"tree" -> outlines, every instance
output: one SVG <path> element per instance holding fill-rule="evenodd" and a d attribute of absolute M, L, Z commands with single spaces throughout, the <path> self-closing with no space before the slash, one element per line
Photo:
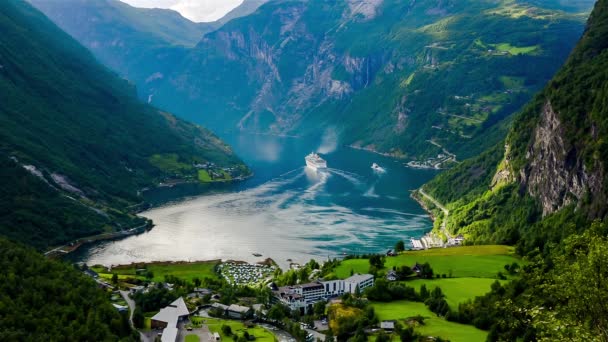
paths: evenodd
<path fill-rule="evenodd" d="M 232 336 L 232 331 L 231 326 L 223 324 L 221 327 L 221 332 L 227 336 Z"/>
<path fill-rule="evenodd" d="M 369 262 L 372 267 L 374 267 L 379 270 L 383 268 L 384 268 L 385 258 L 384 256 L 380 255 L 371 255 L 369 259 Z"/>
<path fill-rule="evenodd" d="M 403 266 L 396 268 L 396 271 L 398 278 L 403 280 L 404 279 L 414 274 L 415 273 L 410 267 L 406 266 Z"/>
<path fill-rule="evenodd" d="M 111 281 L 113 284 L 117 284 L 118 282 L 118 276 L 115 272 L 112 276 Z"/>
<path fill-rule="evenodd" d="M 312 259 L 311 259 L 308 264 L 307 266 L 312 270 L 319 269 L 320 266 L 316 260 Z"/>
<path fill-rule="evenodd" d="M 422 284 L 420 290 L 420 297 L 423 301 L 429 298 L 430 294 L 425 284 Z"/>
<path fill-rule="evenodd" d="M 141 309 L 142 308 L 136 307 L 133 313 L 133 318 L 132 316 L 133 323 L 136 328 L 143 328 L 145 319 L 144 315 Z"/>
<path fill-rule="evenodd" d="M 147 270 L 145 274 L 146 279 L 150 280 L 151 279 L 154 277 L 154 274 L 151 270 Z"/>
<path fill-rule="evenodd" d="M 420 278 L 427 279 L 433 279 L 434 272 L 433 271 L 433 270 L 428 262 L 423 263 L 425 264 L 419 265 L 421 266 L 421 270 L 419 274 Z"/>
<path fill-rule="evenodd" d="M 329 329 L 326 334 L 325 341 L 326 342 L 334 342 L 334 338 L 333 333 L 331 329 Z"/>
<path fill-rule="evenodd" d="M 194 279 L 193 277 L 193 282 L 195 287 L 200 287 L 201 283 L 201 279 L 197 277 L 195 277 Z"/>
<path fill-rule="evenodd" d="M 395 248 L 395 252 L 400 253 L 398 252 L 403 252 L 405 249 L 405 244 L 403 240 L 400 240 L 396 243 Z"/>
<path fill-rule="evenodd" d="M 268 311 L 268 318 L 279 321 L 286 317 L 288 317 L 289 313 L 289 308 L 281 304 L 274 304 Z"/>
<path fill-rule="evenodd" d="M 313 312 L 315 316 L 319 317 L 324 316 L 327 303 L 328 302 L 323 301 L 319 301 L 313 304 Z"/>
<path fill-rule="evenodd" d="M 356 285 L 354 295 L 355 298 L 360 298 L 361 296 L 361 291 L 359 285 Z"/>
<path fill-rule="evenodd" d="M 399 331 L 399 335 L 401 342 L 412 342 L 417 340 L 417 337 L 415 333 L 413 328 L 411 326 L 407 326 L 409 327 L 404 328 Z"/>
<path fill-rule="evenodd" d="M 378 334 L 376 338 L 376 342 L 388 342 L 390 341 L 390 337 L 383 331 L 381 330 L 379 334 Z"/>

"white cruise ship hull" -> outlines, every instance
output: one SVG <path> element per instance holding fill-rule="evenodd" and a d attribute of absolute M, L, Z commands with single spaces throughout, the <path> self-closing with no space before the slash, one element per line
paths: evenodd
<path fill-rule="evenodd" d="M 326 164 L 319 164 L 306 160 L 306 166 L 316 171 L 319 170 L 327 169 L 327 168 Z"/>
<path fill-rule="evenodd" d="M 312 163 L 307 160 L 305 165 L 312 169 L 316 171 L 318 170 L 322 170 L 327 169 L 327 163 L 326 165 L 320 164 Z"/>

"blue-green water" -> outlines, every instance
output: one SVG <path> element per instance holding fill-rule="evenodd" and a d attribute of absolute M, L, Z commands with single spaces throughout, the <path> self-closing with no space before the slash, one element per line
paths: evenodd
<path fill-rule="evenodd" d="M 229 140 L 235 150 L 254 171 L 256 176 L 238 184 L 197 187 L 187 186 L 156 190 L 148 193 L 148 199 L 159 206 L 141 214 L 154 220 L 156 226 L 148 233 L 89 247 L 79 252 L 78 258 L 92 264 L 122 264 L 141 261 L 230 259 L 253 261 L 269 257 L 284 265 L 286 260 L 305 261 L 313 257 L 319 259 L 350 253 L 383 252 L 391 248 L 397 240 L 423 236 L 433 225 L 426 214 L 410 197 L 410 192 L 434 176 L 434 171 L 417 170 L 404 167 L 402 162 L 364 151 L 343 147 L 334 149 L 331 142 L 324 143 L 305 141 L 301 139 L 254 135 L 241 135 Z M 320 151 L 328 163 L 328 171 L 315 172 L 305 167 L 304 156 L 314 150 Z M 383 173 L 375 172 L 371 167 L 374 161 L 387 170 Z M 254 257 L 252 253 L 259 253 L 264 257 Z"/>

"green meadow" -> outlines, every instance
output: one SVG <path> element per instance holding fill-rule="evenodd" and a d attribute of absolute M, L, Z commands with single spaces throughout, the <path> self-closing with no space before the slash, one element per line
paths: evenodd
<path fill-rule="evenodd" d="M 207 325 L 212 333 L 216 332 L 220 334 L 221 341 L 234 341 L 246 331 L 251 335 L 255 337 L 255 341 L 262 342 L 272 342 L 276 341 L 274 334 L 264 328 L 257 326 L 246 328 L 242 321 L 226 320 L 214 318 L 193 317 L 193 323 L 198 325 L 203 324 Z M 225 335 L 221 328 L 224 325 L 230 326 L 232 331 L 232 336 Z"/>
<path fill-rule="evenodd" d="M 449 340 L 453 342 L 466 342 L 485 341 L 488 333 L 471 326 L 447 321 L 438 317 L 426 307 L 423 303 L 406 301 L 395 301 L 387 303 L 371 303 L 380 320 L 395 320 L 403 322 L 408 318 L 420 315 L 425 318 L 423 325 L 420 325 L 415 328 L 416 332 L 424 336 L 438 336 Z"/>
<path fill-rule="evenodd" d="M 420 251 L 408 251 L 393 257 L 386 257 L 385 266 L 387 269 L 405 265 L 412 266 L 416 263 L 423 263 L 428 262 L 433 269 L 435 274 L 445 274 L 452 277 L 485 278 L 496 278 L 499 271 L 505 273 L 504 266 L 514 262 L 521 263 L 520 259 L 514 255 L 513 247 L 497 245 L 489 245 L 487 246 L 469 246 L 432 249 Z M 368 273 L 370 265 L 368 259 L 349 259 L 342 262 L 334 271 L 335 276 L 342 279 L 350 276 L 351 270 L 355 273 Z"/>
<path fill-rule="evenodd" d="M 113 274 L 117 274 L 120 280 L 131 278 L 145 279 L 145 272 L 137 272 L 138 269 L 145 269 L 152 272 L 153 276 L 152 280 L 156 282 L 164 281 L 165 275 L 172 275 L 184 280 L 192 282 L 194 278 L 211 278 L 215 279 L 219 277 L 214 268 L 218 265 L 219 260 L 214 261 L 184 262 L 157 262 L 145 264 L 134 264 L 118 266 L 113 267 L 110 272 L 107 267 L 99 266 L 92 267 L 93 270 L 99 273 L 100 277 L 107 278 L 111 278 Z"/>
<path fill-rule="evenodd" d="M 438 286 L 441 288 L 446 297 L 446 301 L 453 310 L 457 310 L 458 304 L 465 302 L 478 296 L 481 296 L 489 292 L 492 284 L 496 281 L 496 279 L 486 278 L 448 278 L 444 279 L 417 279 L 405 282 L 406 285 L 413 287 L 418 291 L 423 284 L 426 286 L 429 291 Z"/>

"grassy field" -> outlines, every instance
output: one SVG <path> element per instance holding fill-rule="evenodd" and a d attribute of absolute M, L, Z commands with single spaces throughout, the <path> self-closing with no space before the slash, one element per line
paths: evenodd
<path fill-rule="evenodd" d="M 491 44 L 491 46 L 495 47 L 497 51 L 509 52 L 509 54 L 514 55 L 518 55 L 531 54 L 536 51 L 539 47 L 538 45 L 532 46 L 519 47 L 513 46 L 508 43 L 502 43 L 500 44 Z"/>
<path fill-rule="evenodd" d="M 434 279 L 432 280 L 420 279 L 404 282 L 409 286 L 416 288 L 417 292 L 424 283 L 429 291 L 438 286 L 441 288 L 446 297 L 446 301 L 453 310 L 457 310 L 459 304 L 475 297 L 484 295 L 490 291 L 492 283 L 496 281 L 495 279 L 483 278 L 449 278 L 445 279 Z"/>
<path fill-rule="evenodd" d="M 513 248 L 506 246 L 463 246 L 465 247 L 443 248 L 405 252 L 397 256 L 386 258 L 385 267 L 389 268 L 406 265 L 413 266 L 416 262 L 420 263 L 429 262 L 435 273 L 436 274 L 445 274 L 454 277 L 485 278 L 496 278 L 497 273 L 500 271 L 504 273 L 504 265 L 515 262 L 522 263 L 513 253 Z M 369 270 L 369 263 L 367 259 L 351 259 L 343 261 L 335 270 L 334 273 L 338 278 L 346 278 L 350 276 L 351 270 L 355 273 L 367 273 Z"/>
<path fill-rule="evenodd" d="M 198 170 L 198 177 L 199 181 L 204 182 L 212 182 L 211 176 L 209 174 L 206 170 Z"/>
<path fill-rule="evenodd" d="M 250 335 L 255 336 L 255 340 L 261 342 L 272 342 L 276 341 L 274 334 L 264 328 L 257 326 L 250 328 L 246 328 L 244 324 L 240 321 L 226 320 L 214 318 L 205 318 L 195 317 L 196 323 L 203 323 L 207 325 L 212 333 L 216 332 L 220 334 L 222 341 L 235 341 L 238 336 L 242 335 L 244 331 L 247 331 Z M 221 330 L 222 325 L 227 325 L 231 327 L 233 335 L 229 336 L 225 335 Z"/>
<path fill-rule="evenodd" d="M 188 263 L 189 262 L 160 262 L 145 264 L 135 264 L 113 267 L 110 273 L 105 267 L 95 266 L 91 269 L 99 273 L 100 277 L 111 278 L 112 274 L 117 274 L 120 281 L 130 277 L 142 279 L 145 278 L 144 273 L 137 275 L 137 269 L 141 269 L 146 268 L 154 274 L 152 280 L 157 282 L 164 281 L 165 275 L 173 275 L 184 280 L 191 281 L 197 277 L 201 279 L 206 278 L 213 278 L 217 279 L 219 277 L 215 270 L 216 265 L 219 263 L 219 260 L 212 261 L 204 261 Z"/>
<path fill-rule="evenodd" d="M 427 336 L 438 336 L 449 340 L 453 342 L 466 342 L 485 341 L 488 333 L 471 326 L 450 322 L 438 317 L 427 308 L 423 303 L 404 301 L 396 301 L 388 303 L 372 303 L 373 306 L 380 320 L 403 320 L 409 317 L 420 315 L 425 317 L 425 324 L 416 328 L 417 333 Z"/>
<path fill-rule="evenodd" d="M 199 342 L 200 340 L 198 336 L 193 334 L 190 334 L 185 336 L 185 342 Z"/>

